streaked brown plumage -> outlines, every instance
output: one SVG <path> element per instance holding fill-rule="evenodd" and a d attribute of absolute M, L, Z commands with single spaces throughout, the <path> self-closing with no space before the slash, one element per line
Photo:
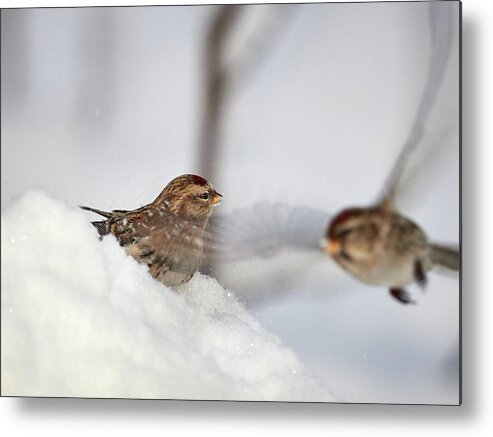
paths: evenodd
<path fill-rule="evenodd" d="M 127 252 L 139 262 L 147 265 L 152 276 L 167 286 L 175 286 L 187 282 L 197 270 L 202 259 L 204 231 L 213 207 L 219 203 L 222 197 L 206 179 L 196 175 L 186 174 L 172 180 L 152 203 L 134 210 L 115 210 L 107 212 L 84 206 L 80 208 L 102 215 L 106 220 L 92 222 L 101 237 L 110 233 L 114 235 Z"/>
<path fill-rule="evenodd" d="M 339 265 L 362 282 L 372 285 L 382 285 L 388 287 L 392 296 L 402 303 L 413 303 L 403 287 L 413 282 L 424 286 L 426 282 L 426 272 L 436 265 L 440 265 L 452 270 L 459 270 L 460 261 L 459 254 L 456 250 L 429 243 L 425 234 L 418 225 L 396 212 L 385 202 L 374 208 L 349 208 L 338 214 L 331 222 L 327 230 L 327 241 L 326 250 Z"/>

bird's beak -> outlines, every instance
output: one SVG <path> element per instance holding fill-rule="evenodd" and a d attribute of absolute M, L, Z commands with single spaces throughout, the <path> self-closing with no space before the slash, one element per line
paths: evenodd
<path fill-rule="evenodd" d="M 326 252 L 330 255 L 336 255 L 340 253 L 341 247 L 341 242 L 335 239 L 331 239 L 327 241 L 325 248 Z"/>
<path fill-rule="evenodd" d="M 222 200 L 222 194 L 217 193 L 219 192 L 214 192 L 214 195 L 211 202 L 213 206 L 219 205 Z"/>

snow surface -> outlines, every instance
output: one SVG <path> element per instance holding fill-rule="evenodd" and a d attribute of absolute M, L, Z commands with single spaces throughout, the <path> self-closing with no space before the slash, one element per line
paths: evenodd
<path fill-rule="evenodd" d="M 335 400 L 318 379 L 308 375 L 295 354 L 261 326 L 245 309 L 232 293 L 224 289 L 215 279 L 198 274 L 176 292 L 155 281 L 142 266 L 126 255 L 112 236 L 99 241 L 94 230 L 81 211 L 67 206 L 39 191 L 30 191 L 4 212 L 1 220 L 2 313 L 2 395 L 157 398 L 316 401 Z"/>

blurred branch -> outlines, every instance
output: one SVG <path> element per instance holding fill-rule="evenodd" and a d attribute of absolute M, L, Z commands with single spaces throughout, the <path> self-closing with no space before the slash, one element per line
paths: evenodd
<path fill-rule="evenodd" d="M 256 6 L 266 11 L 263 15 L 263 19 L 259 20 L 254 30 L 250 34 L 242 48 L 236 54 L 228 65 L 224 67 L 228 75 L 231 79 L 228 84 L 237 92 L 240 87 L 245 85 L 261 64 L 263 60 L 267 59 L 272 50 L 282 34 L 287 28 L 286 23 L 289 18 L 296 9 L 298 5 L 268 5 Z"/>
<path fill-rule="evenodd" d="M 213 19 L 207 36 L 205 54 L 205 77 L 206 95 L 203 110 L 203 117 L 200 138 L 200 147 L 198 161 L 198 167 L 201 175 L 216 182 L 217 171 L 216 167 L 219 155 L 220 141 L 220 131 L 225 105 L 226 96 L 233 88 L 237 90 L 240 84 L 244 86 L 248 79 L 260 64 L 262 60 L 267 58 L 269 51 L 285 28 L 285 19 L 295 7 L 291 5 L 265 5 L 259 6 L 223 5 Z M 226 45 L 235 32 L 235 27 L 247 10 L 260 10 L 268 11 L 264 14 L 268 18 L 257 23 L 246 42 L 227 65 L 225 64 Z"/>
<path fill-rule="evenodd" d="M 203 121 L 201 133 L 201 140 L 198 165 L 200 170 L 199 173 L 203 176 L 209 179 L 213 179 L 214 171 L 214 167 L 216 163 L 218 150 L 218 131 L 220 123 L 220 112 L 224 97 L 225 83 L 227 79 L 227 75 L 222 72 L 221 63 L 226 41 L 235 21 L 244 6 L 230 5 L 223 5 L 213 20 L 207 38 L 205 56 L 205 73 L 206 93 L 205 102 L 203 110 Z"/>

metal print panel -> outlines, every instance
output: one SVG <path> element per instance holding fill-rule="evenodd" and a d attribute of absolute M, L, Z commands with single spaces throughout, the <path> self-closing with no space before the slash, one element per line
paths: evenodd
<path fill-rule="evenodd" d="M 1 270 L 1 395 L 10 396 L 421 404 L 460 405 L 460 2 L 400 2 L 5 9 L 1 10 Z"/>

